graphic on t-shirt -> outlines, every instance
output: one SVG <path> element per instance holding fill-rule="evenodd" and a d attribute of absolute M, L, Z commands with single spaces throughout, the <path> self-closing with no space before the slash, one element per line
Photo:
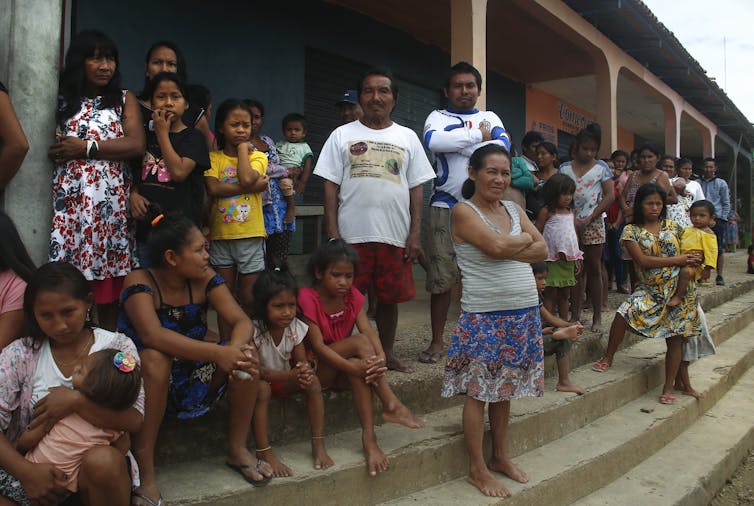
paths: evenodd
<path fill-rule="evenodd" d="M 402 166 L 402 162 L 405 158 L 405 149 L 392 143 L 371 141 L 356 141 L 349 144 L 350 178 L 367 177 L 377 178 L 399 183 Z"/>
<path fill-rule="evenodd" d="M 249 220 L 249 215 L 251 211 L 253 203 L 249 199 L 248 195 L 237 195 L 229 197 L 218 199 L 217 211 L 224 216 L 222 222 L 227 223 L 237 222 L 241 223 Z M 220 181 L 233 183 L 237 183 L 237 168 L 229 165 L 222 170 L 220 176 Z"/>
<path fill-rule="evenodd" d="M 168 182 L 172 180 L 171 174 L 167 169 L 165 162 L 162 158 L 158 159 L 150 152 L 146 151 L 143 163 L 142 174 L 142 181 L 146 181 L 149 179 L 154 179 L 155 175 L 158 182 Z"/>

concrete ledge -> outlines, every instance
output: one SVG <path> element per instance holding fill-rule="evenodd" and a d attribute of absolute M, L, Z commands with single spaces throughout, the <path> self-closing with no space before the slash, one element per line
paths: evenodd
<path fill-rule="evenodd" d="M 463 476 L 466 472 L 466 455 L 460 423 L 460 405 L 433 412 L 426 416 L 428 427 L 414 431 L 393 425 L 377 427 L 380 444 L 391 460 L 391 470 L 378 478 L 370 478 L 365 471 L 358 430 L 345 431 L 328 437 L 327 445 L 337 466 L 325 471 L 312 471 L 307 442 L 288 444 L 275 449 L 298 476 L 275 480 L 267 488 L 255 490 L 222 466 L 222 457 L 177 463 L 157 470 L 163 496 L 173 504 L 235 504 L 262 500 L 266 503 L 277 504 L 288 500 L 296 502 L 305 494 L 309 503 L 370 504 L 395 498 Z M 658 427 L 649 441 L 639 440 L 639 447 L 621 451 L 602 461 L 593 456 L 587 475 L 568 475 L 568 481 L 592 482 L 591 474 L 602 476 L 595 485 L 602 486 L 629 469 L 634 454 L 646 457 L 674 437 L 714 403 L 754 361 L 754 345 L 748 337 L 737 336 L 722 347 L 721 353 L 693 365 L 692 376 L 700 390 L 707 390 L 707 399 L 701 403 L 683 401 L 672 407 L 658 405 L 654 389 L 662 381 L 664 342 L 648 339 L 616 357 L 615 366 L 605 374 L 594 373 L 586 367 L 574 371 L 572 378 L 590 391 L 581 397 L 555 392 L 553 379 L 548 379 L 546 397 L 514 403 L 509 437 L 512 455 L 531 454 L 525 468 L 534 469 L 537 462 L 552 460 L 560 451 L 541 446 L 568 440 L 576 433 L 589 435 L 601 417 L 634 426 L 639 416 L 637 404 L 679 413 L 669 426 L 653 418 L 652 426 L 643 428 L 640 432 Z M 738 320 L 754 318 L 754 293 L 730 303 L 709 318 L 713 331 L 721 342 L 729 338 Z M 536 497 L 561 497 L 563 482 L 556 486 L 543 486 Z M 573 448 L 561 458 L 586 460 Z M 579 490 L 572 500 L 592 492 L 593 488 Z M 481 496 L 473 489 L 474 495 L 465 499 L 477 504 Z M 405 501 L 424 503 L 424 499 L 409 495 Z M 591 446 L 589 437 L 577 441 L 580 446 Z M 608 469 L 613 460 L 628 466 Z M 709 376 L 712 386 L 706 386 L 701 376 Z M 433 495 L 432 503 L 445 496 Z M 739 311 L 739 306 L 749 306 L 747 311 Z M 735 313 L 734 319 L 726 316 L 729 311 Z M 557 481 L 554 475 L 543 482 Z M 531 493 L 521 493 L 532 500 Z"/>

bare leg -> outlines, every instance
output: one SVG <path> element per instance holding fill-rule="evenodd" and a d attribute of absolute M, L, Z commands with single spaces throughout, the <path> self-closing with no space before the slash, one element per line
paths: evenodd
<path fill-rule="evenodd" d="M 484 422 L 484 407 L 485 403 L 467 396 L 463 410 L 463 427 L 469 462 L 469 472 L 468 481 L 479 489 L 485 495 L 495 497 L 508 497 L 512 494 L 503 484 L 492 475 L 484 459 L 483 448 Z"/>
<path fill-rule="evenodd" d="M 430 299 L 430 312 L 432 340 L 428 348 L 422 353 L 429 354 L 442 352 L 444 348 L 444 342 L 443 335 L 447 318 L 447 314 L 450 306 L 451 298 L 450 291 L 442 293 L 431 294 Z"/>
<path fill-rule="evenodd" d="M 679 367 L 675 383 L 676 389 L 680 390 L 683 394 L 691 396 L 697 399 L 705 398 L 703 394 L 695 390 L 691 385 L 688 371 L 689 361 L 682 361 Z"/>
<path fill-rule="evenodd" d="M 363 379 L 349 375 L 348 378 L 351 384 L 353 399 L 362 429 L 362 441 L 368 472 L 372 477 L 387 470 L 389 466 L 389 461 L 377 443 L 374 421 L 374 416 L 372 402 L 372 394 L 371 387 L 365 383 Z"/>
<path fill-rule="evenodd" d="M 571 321 L 573 322 L 580 321 L 583 302 L 585 297 L 586 283 L 586 261 L 585 261 L 581 271 L 576 277 L 576 285 L 570 289 L 570 295 Z"/>
<path fill-rule="evenodd" d="M 239 285 L 237 298 L 241 306 L 249 316 L 252 314 L 253 295 L 252 291 L 254 285 L 260 273 L 253 273 L 251 274 L 239 274 L 238 279 L 238 283 Z"/>
<path fill-rule="evenodd" d="M 238 299 L 236 292 L 236 284 L 237 272 L 235 267 L 215 267 L 215 269 L 220 276 L 224 279 L 226 285 L 233 295 Z M 218 315 L 218 330 L 222 341 L 230 338 L 230 325 Z"/>
<path fill-rule="evenodd" d="M 601 311 L 605 312 L 609 310 L 608 302 L 609 282 L 609 278 L 606 263 L 601 261 L 602 292 L 602 298 Z"/>
<path fill-rule="evenodd" d="M 557 299 L 558 313 L 560 318 L 566 321 L 570 320 L 569 319 L 569 298 L 571 290 L 571 287 L 560 287 L 556 289 L 557 291 Z"/>
<path fill-rule="evenodd" d="M 398 314 L 398 308 L 397 304 L 388 304 L 380 302 L 377 307 L 376 320 L 377 328 L 382 346 L 386 356 L 386 364 L 389 369 L 401 372 L 413 372 L 413 368 L 397 359 L 393 350 L 396 334 Z"/>
<path fill-rule="evenodd" d="M 602 302 L 602 273 L 601 260 L 602 244 L 584 246 L 585 252 L 584 270 L 586 271 L 587 282 L 588 282 L 593 315 L 592 332 L 602 332 L 602 326 L 601 312 Z"/>
<path fill-rule="evenodd" d="M 271 396 L 271 392 L 269 382 L 262 380 L 258 380 L 258 392 L 252 422 L 255 445 L 256 445 L 256 456 L 270 464 L 272 468 L 273 477 L 287 477 L 293 475 L 292 470 L 279 459 L 272 450 L 269 442 L 268 429 L 269 404 Z"/>
<path fill-rule="evenodd" d="M 724 256 L 721 251 L 718 255 L 717 260 L 716 274 L 721 277 L 723 276 L 724 260 Z"/>
<path fill-rule="evenodd" d="M 312 382 L 306 390 L 307 396 L 307 404 L 312 440 L 311 444 L 312 450 L 313 465 L 315 469 L 325 469 L 335 464 L 326 451 L 324 437 L 324 401 L 322 395 L 322 390 L 319 381 L 315 375 Z"/>
<path fill-rule="evenodd" d="M 388 384 L 387 379 L 383 376 L 375 386 L 375 390 L 382 403 L 384 421 L 403 425 L 409 428 L 420 428 L 425 426 L 425 422 L 414 415 L 397 397 Z"/>
<path fill-rule="evenodd" d="M 566 354 L 561 357 L 556 355 L 556 361 L 558 372 L 558 382 L 556 385 L 556 390 L 564 392 L 572 392 L 582 396 L 585 392 L 585 390 L 579 386 L 571 382 L 569 377 L 570 365 L 569 356 Z"/>
<path fill-rule="evenodd" d="M 666 340 L 667 349 L 665 361 L 665 382 L 663 388 L 663 395 L 672 395 L 674 383 L 681 363 L 682 355 L 682 338 L 679 336 L 672 336 Z"/>
<path fill-rule="evenodd" d="M 95 446 L 84 454 L 79 472 L 78 483 L 80 495 L 83 503 L 87 506 L 128 506 L 130 502 L 131 480 L 124 455 L 113 446 Z"/>
<path fill-rule="evenodd" d="M 243 474 L 249 473 L 251 479 L 257 481 L 273 475 L 273 470 L 269 464 L 265 462 L 259 468 L 260 473 L 255 470 L 256 460 L 247 447 L 248 434 L 251 426 L 252 416 L 255 410 L 258 393 L 260 388 L 258 380 L 239 380 L 231 379 L 228 384 L 228 403 L 229 407 L 228 420 L 228 444 L 227 463 L 236 466 L 251 466 L 242 470 Z"/>
<path fill-rule="evenodd" d="M 133 434 L 132 442 L 132 451 L 138 463 L 141 485 L 134 490 L 156 502 L 161 496 L 156 482 L 154 468 L 154 450 L 160 427 L 166 409 L 168 389 L 173 358 L 153 349 L 145 349 L 140 352 L 142 377 L 145 393 L 144 419 L 140 432 Z M 147 504 L 142 500 L 135 498 L 132 504 Z"/>
<path fill-rule="evenodd" d="M 488 406 L 489 417 L 493 443 L 493 454 L 488 464 L 490 469 L 504 474 L 513 480 L 522 483 L 527 483 L 529 480 L 529 475 L 514 464 L 507 456 L 507 435 L 510 411 L 510 401 L 500 401 L 502 402 L 490 403 Z"/>
<path fill-rule="evenodd" d="M 615 353 L 616 353 L 625 336 L 625 333 L 627 328 L 627 324 L 625 320 L 620 314 L 616 313 L 610 329 L 608 345 L 604 356 L 595 366 L 601 363 L 606 363 L 608 368 L 612 365 Z"/>
<path fill-rule="evenodd" d="M 684 297 L 690 280 L 693 274 L 693 269 L 684 267 L 680 269 L 675 293 L 667 303 L 667 306 L 674 307 L 682 303 Z"/>
<path fill-rule="evenodd" d="M 284 199 L 286 203 L 286 212 L 283 220 L 285 224 L 289 224 L 295 222 L 295 204 L 294 195 L 286 196 L 285 195 Z"/>

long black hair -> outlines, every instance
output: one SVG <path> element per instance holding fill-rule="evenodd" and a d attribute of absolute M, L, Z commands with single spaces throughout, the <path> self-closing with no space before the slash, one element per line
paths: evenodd
<path fill-rule="evenodd" d="M 193 229 L 198 229 L 195 223 L 178 211 L 164 215 L 158 205 L 151 204 L 147 212 L 147 219 L 152 225 L 147 240 L 147 250 L 150 264 L 157 267 L 165 266 L 165 252 L 169 250 L 180 252 L 189 242 L 189 235 Z"/>
<path fill-rule="evenodd" d="M 271 299 L 282 292 L 289 291 L 297 298 L 298 292 L 298 285 L 294 277 L 285 264 L 281 264 L 278 266 L 267 269 L 261 273 L 255 282 L 252 289 L 253 299 L 253 308 L 252 312 L 253 316 L 257 321 L 262 323 L 262 328 L 259 330 L 266 331 L 269 327 L 268 304 Z"/>
<path fill-rule="evenodd" d="M 660 196 L 663 206 L 659 216 L 659 221 L 665 220 L 667 207 L 665 203 L 667 195 L 664 189 L 656 183 L 648 183 L 641 186 L 637 191 L 635 198 L 634 204 L 633 223 L 637 225 L 644 225 L 646 221 L 643 212 L 642 203 L 648 197 L 656 194 Z"/>
<path fill-rule="evenodd" d="M 541 190 L 540 194 L 544 205 L 554 211 L 558 206 L 560 196 L 567 194 L 573 195 L 576 190 L 576 185 L 574 180 L 570 177 L 561 173 L 557 173 L 550 177 L 545 183 Z"/>
<path fill-rule="evenodd" d="M 247 112 L 251 118 L 252 113 L 248 104 L 247 106 L 246 100 L 240 100 L 231 98 L 222 102 L 215 113 L 215 133 L 218 149 L 222 150 L 225 146 L 226 139 L 222 129 L 224 123 L 230 113 L 235 110 L 240 109 Z"/>
<path fill-rule="evenodd" d="M 117 46 L 106 34 L 95 30 L 86 30 L 79 33 L 73 38 L 66 54 L 64 68 L 61 74 L 59 85 L 59 96 L 60 104 L 57 114 L 57 120 L 60 125 L 79 111 L 86 87 L 85 60 L 96 55 L 100 56 L 111 57 L 115 60 L 115 70 L 111 80 L 97 94 L 102 96 L 100 107 L 103 109 L 114 108 L 122 103 L 121 77 Z"/>
<path fill-rule="evenodd" d="M 35 265 L 24 245 L 15 225 L 9 216 L 4 212 L 0 210 L 0 235 L 3 239 L 0 243 L 0 271 L 9 269 L 21 278 L 28 283 L 36 269 Z"/>
<path fill-rule="evenodd" d="M 484 161 L 488 155 L 495 154 L 501 154 L 507 158 L 510 163 L 511 161 L 510 153 L 502 145 L 492 143 L 484 145 L 473 152 L 469 160 L 469 167 L 472 171 L 477 172 L 483 167 Z M 466 200 L 472 197 L 475 191 L 475 185 L 474 181 L 470 179 L 466 179 L 462 186 L 462 195 Z"/>
<path fill-rule="evenodd" d="M 317 274 L 325 271 L 333 264 L 340 261 L 344 261 L 352 264 L 354 268 L 354 277 L 358 273 L 359 257 L 353 247 L 341 239 L 332 239 L 321 245 L 311 256 L 308 265 L 307 271 L 311 279 L 313 285 L 317 285 Z"/>

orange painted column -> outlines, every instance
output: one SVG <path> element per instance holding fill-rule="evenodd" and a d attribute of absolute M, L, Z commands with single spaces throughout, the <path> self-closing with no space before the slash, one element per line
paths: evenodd
<path fill-rule="evenodd" d="M 483 81 L 483 88 L 477 103 L 477 107 L 482 110 L 486 108 L 486 96 L 484 84 L 486 80 L 486 16 L 487 0 L 451 0 L 451 66 L 460 61 L 467 61 L 480 71 Z"/>

